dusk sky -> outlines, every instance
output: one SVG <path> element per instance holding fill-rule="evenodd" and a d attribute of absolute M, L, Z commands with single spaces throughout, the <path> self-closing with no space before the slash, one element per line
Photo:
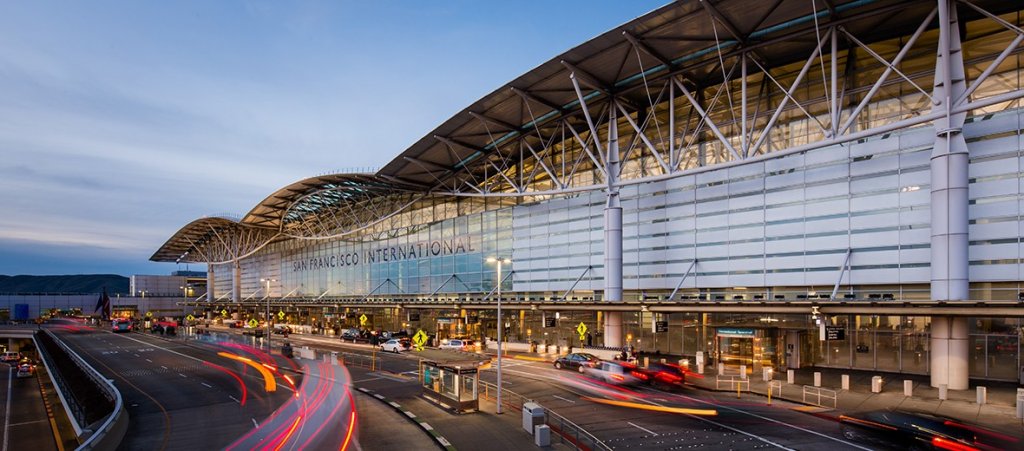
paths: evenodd
<path fill-rule="evenodd" d="M 459 1 L 204 1 L 3 2 L 0 14 L 0 274 L 164 274 L 186 267 L 147 260 L 178 228 L 202 216 L 224 214 L 241 217 L 267 195 L 292 182 L 319 174 L 382 166 L 454 114 L 486 94 L 566 50 L 662 5 L 665 1 L 535 1 L 503 2 Z"/>

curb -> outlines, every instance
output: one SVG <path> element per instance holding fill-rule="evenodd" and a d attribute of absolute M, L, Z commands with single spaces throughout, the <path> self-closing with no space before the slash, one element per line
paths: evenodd
<path fill-rule="evenodd" d="M 444 437 L 425 421 L 420 419 L 413 413 L 403 408 L 397 403 L 393 401 L 389 401 L 383 396 L 365 388 L 357 387 L 357 390 L 371 396 L 376 399 L 388 405 L 406 417 L 410 421 L 414 423 L 431 436 L 439 447 L 448 451 L 456 451 L 456 448 Z"/>

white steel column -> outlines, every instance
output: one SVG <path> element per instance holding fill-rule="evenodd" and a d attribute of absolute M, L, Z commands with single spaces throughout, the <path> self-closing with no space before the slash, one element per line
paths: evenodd
<path fill-rule="evenodd" d="M 963 61 L 956 10 L 954 0 L 938 0 L 940 35 L 933 94 L 934 102 L 933 112 L 946 113 L 934 122 L 936 135 L 931 160 L 931 296 L 934 301 L 968 300 L 968 149 L 962 131 L 966 113 L 951 113 L 952 103 L 966 91 Z"/>
<path fill-rule="evenodd" d="M 933 93 L 934 104 L 933 112 L 946 113 L 934 122 L 936 135 L 931 160 L 931 294 L 932 300 L 947 301 L 965 300 L 969 298 L 968 254 L 968 149 L 962 131 L 966 113 L 952 113 L 953 102 L 966 92 L 964 68 L 956 9 L 954 0 L 938 0 L 940 34 Z M 931 321 L 930 360 L 931 386 L 936 387 L 945 384 L 951 390 L 968 390 L 968 335 L 966 318 L 933 317 Z"/>
<path fill-rule="evenodd" d="M 237 303 L 241 301 L 241 269 L 239 260 L 233 260 L 233 278 L 232 301 Z"/>
<path fill-rule="evenodd" d="M 622 272 L 622 211 L 617 183 L 619 178 L 620 166 L 616 110 L 613 105 L 609 110 L 608 137 L 608 151 L 606 161 L 607 171 L 607 201 L 604 214 L 604 302 L 622 302 L 622 287 L 623 283 Z M 623 346 L 622 337 L 622 312 L 605 312 L 604 341 L 604 346 L 617 347 Z"/>
<path fill-rule="evenodd" d="M 960 317 L 932 317 L 930 331 L 930 365 L 931 387 L 938 387 L 943 384 L 954 390 L 968 390 L 968 350 L 969 344 L 967 319 Z"/>
<path fill-rule="evenodd" d="M 215 281 L 214 266 L 212 263 L 208 263 L 207 276 L 207 291 L 206 298 L 207 302 L 213 301 L 215 297 Z"/>

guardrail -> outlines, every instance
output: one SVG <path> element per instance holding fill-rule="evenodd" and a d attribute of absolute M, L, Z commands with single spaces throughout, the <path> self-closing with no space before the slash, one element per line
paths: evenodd
<path fill-rule="evenodd" d="M 833 390 L 804 385 L 802 394 L 803 402 L 824 407 L 828 407 L 827 405 L 822 403 L 822 399 L 826 401 L 831 400 L 831 407 L 834 409 L 837 405 L 837 392 Z"/>
<path fill-rule="evenodd" d="M 768 389 L 770 396 L 781 397 L 782 395 L 782 381 L 778 380 L 771 380 L 768 385 Z"/>
<path fill-rule="evenodd" d="M 549 426 L 563 442 L 572 445 L 575 449 L 585 451 L 611 451 L 610 447 L 581 427 L 550 409 L 545 407 L 545 424 Z M 502 406 L 510 411 L 521 412 L 524 403 L 534 401 L 519 394 L 503 388 L 502 393 Z M 481 396 L 485 399 L 495 402 L 497 391 L 496 385 L 481 380 L 480 383 L 482 387 Z"/>
<path fill-rule="evenodd" d="M 98 387 L 104 397 L 113 404 L 113 410 L 99 421 L 89 424 L 89 417 L 77 400 L 68 403 L 69 398 L 65 393 L 74 395 L 63 374 L 56 370 L 60 367 L 48 348 L 37 343 L 37 349 L 47 364 L 48 372 L 64 405 L 71 410 L 71 421 L 80 439 L 84 438 L 77 450 L 114 450 L 119 446 L 128 428 L 128 416 L 121 395 L 112 382 L 104 377 L 69 347 L 48 330 L 40 332 L 47 335 L 48 340 L 57 346 L 85 375 L 87 379 Z M 92 430 L 88 428 L 99 422 L 99 426 Z"/>

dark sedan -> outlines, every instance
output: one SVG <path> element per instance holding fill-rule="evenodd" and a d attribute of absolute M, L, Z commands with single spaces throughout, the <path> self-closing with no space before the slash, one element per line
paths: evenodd
<path fill-rule="evenodd" d="M 586 367 L 593 367 L 600 363 L 601 360 L 597 357 L 591 354 L 585 353 L 572 353 L 559 357 L 554 363 L 555 368 L 562 369 L 575 369 L 582 373 Z"/>
<path fill-rule="evenodd" d="M 868 412 L 854 413 L 840 416 L 841 430 L 845 438 L 885 447 L 894 447 L 898 449 L 926 449 L 975 450 L 1020 449 L 1019 439 L 977 426 L 963 423 L 956 420 L 926 413 L 900 410 L 881 410 Z"/>

